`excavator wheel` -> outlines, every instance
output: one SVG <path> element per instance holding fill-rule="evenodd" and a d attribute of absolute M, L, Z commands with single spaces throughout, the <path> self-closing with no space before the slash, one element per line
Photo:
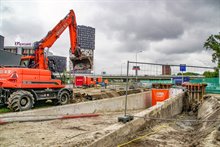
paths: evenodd
<path fill-rule="evenodd" d="M 32 94 L 30 92 L 22 90 L 18 90 L 20 91 L 17 91 L 11 94 L 9 98 L 8 99 L 8 108 L 13 111 L 23 111 L 28 110 L 32 108 L 34 103 L 34 98 Z"/>
<path fill-rule="evenodd" d="M 63 105 L 70 103 L 70 95 L 68 91 L 64 90 L 63 90 L 59 92 L 58 95 L 58 104 Z"/>

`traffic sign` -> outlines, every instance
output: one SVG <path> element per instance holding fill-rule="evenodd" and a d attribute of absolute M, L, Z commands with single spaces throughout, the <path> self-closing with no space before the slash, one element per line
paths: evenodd
<path fill-rule="evenodd" d="M 180 64 L 180 71 L 183 71 L 181 72 L 186 71 L 186 64 Z"/>

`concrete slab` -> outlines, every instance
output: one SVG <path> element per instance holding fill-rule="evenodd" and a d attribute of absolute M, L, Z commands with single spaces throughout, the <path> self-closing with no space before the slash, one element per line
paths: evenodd
<path fill-rule="evenodd" d="M 32 110 L 20 112 L 13 113 L 9 113 L 0 115 L 0 119 L 3 121 L 11 121 L 11 119 L 13 119 L 17 121 L 22 120 L 20 121 L 27 119 L 29 120 L 34 119 L 38 119 L 35 117 L 44 117 L 52 118 L 55 116 L 65 115 L 69 115 L 91 113 L 111 112 L 120 111 L 124 110 L 125 102 L 125 96 L 121 96 L 115 98 L 92 101 L 80 103 L 66 105 L 47 108 Z M 151 106 L 151 96 L 150 92 L 145 92 L 141 93 L 128 95 L 128 110 L 135 110 L 140 109 L 147 108 Z"/>

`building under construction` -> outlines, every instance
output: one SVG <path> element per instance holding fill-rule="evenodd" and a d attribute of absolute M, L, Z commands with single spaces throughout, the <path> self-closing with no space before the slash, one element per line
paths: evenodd
<path fill-rule="evenodd" d="M 79 73 L 80 74 L 91 74 L 91 73 L 93 69 L 94 59 L 95 41 L 95 28 L 94 28 L 87 26 L 79 25 L 77 26 L 78 40 L 78 45 L 82 53 L 82 62 L 81 60 L 79 65 L 77 62 L 77 58 L 70 52 L 70 71 L 75 74 Z M 88 57 L 84 60 L 83 56 Z"/>

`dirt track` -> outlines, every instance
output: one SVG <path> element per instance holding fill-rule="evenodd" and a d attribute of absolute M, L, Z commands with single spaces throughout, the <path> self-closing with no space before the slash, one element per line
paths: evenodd
<path fill-rule="evenodd" d="M 100 130 L 105 128 L 116 123 L 118 117 L 123 115 L 123 112 L 114 112 L 116 113 L 104 114 L 98 117 L 92 118 L 68 119 L 70 120 L 59 120 L 40 122 L 13 123 L 0 126 L 0 146 L 66 146 L 64 145 L 71 146 L 85 146 L 104 135 Z M 137 113 L 141 111 L 132 111 L 129 113 Z M 106 134 L 111 132 L 105 132 Z"/>

